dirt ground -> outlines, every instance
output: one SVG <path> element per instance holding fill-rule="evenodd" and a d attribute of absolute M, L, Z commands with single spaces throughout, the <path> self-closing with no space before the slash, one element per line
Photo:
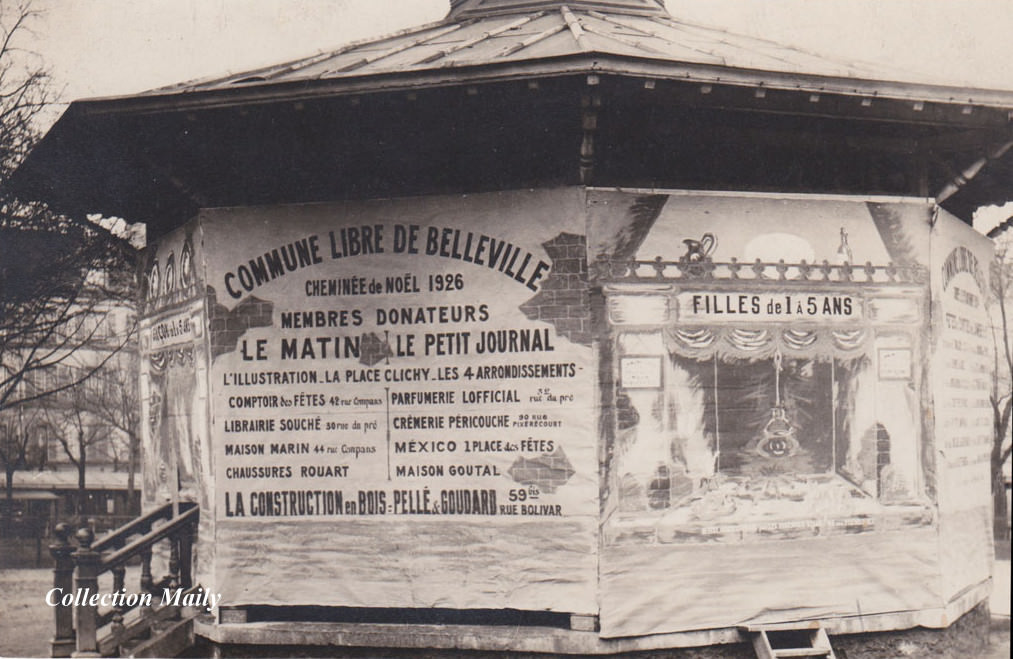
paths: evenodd
<path fill-rule="evenodd" d="M 52 610 L 45 603 L 43 599 L 52 582 L 52 571 L 44 569 L 0 569 L 0 583 L 3 590 L 3 599 L 0 603 L 0 657 L 49 657 L 49 642 L 54 632 L 54 619 Z"/>
<path fill-rule="evenodd" d="M 0 588 L 2 592 L 0 603 L 0 657 L 49 657 L 49 644 L 54 628 L 53 610 L 45 604 L 44 598 L 52 583 L 52 572 L 47 569 L 0 569 Z M 1003 581 L 1007 584 L 1005 592 L 997 592 L 994 599 L 990 639 L 987 653 L 977 658 L 964 655 L 962 659 L 1006 659 L 1010 658 L 1009 599 L 1009 560 L 997 562 L 996 583 Z M 127 583 L 136 583 L 136 576 L 128 572 Z M 111 583 L 100 582 L 100 588 L 111 589 Z M 861 659 L 852 653 L 848 653 L 848 659 Z M 651 653 L 653 657 L 661 658 L 662 654 Z"/>
<path fill-rule="evenodd" d="M 54 610 L 45 603 L 45 595 L 52 588 L 53 570 L 45 568 L 9 568 L 0 570 L 0 649 L 0 658 L 19 657 L 50 657 L 50 642 L 54 634 L 55 627 Z M 112 592 L 112 575 L 106 574 L 99 580 L 100 592 Z M 126 584 L 137 584 L 139 577 L 139 568 L 127 568 Z"/>

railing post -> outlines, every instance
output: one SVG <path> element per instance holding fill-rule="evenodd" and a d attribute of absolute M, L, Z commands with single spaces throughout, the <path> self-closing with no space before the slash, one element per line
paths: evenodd
<path fill-rule="evenodd" d="M 180 586 L 180 568 L 179 535 L 174 533 L 168 537 L 170 548 L 170 554 L 168 566 L 169 573 L 166 577 L 169 587 L 174 590 Z"/>
<path fill-rule="evenodd" d="M 54 559 L 53 580 L 54 593 L 52 599 L 59 602 L 65 594 L 73 594 L 73 581 L 74 561 L 71 555 L 75 548 L 69 543 L 70 527 L 67 523 L 58 523 L 53 530 L 57 540 L 49 548 Z M 51 643 L 51 657 L 70 657 L 75 648 L 75 639 L 73 625 L 73 607 L 59 604 L 54 607 L 55 625 L 55 633 Z"/>
<path fill-rule="evenodd" d="M 119 593 L 125 590 L 125 575 L 126 569 L 125 565 L 121 564 L 112 568 L 113 580 L 113 593 Z M 115 612 L 112 619 L 111 633 L 118 637 L 124 630 L 123 620 L 126 607 L 121 603 L 115 607 Z"/>
<path fill-rule="evenodd" d="M 101 554 L 92 550 L 91 545 L 94 539 L 94 533 L 90 528 L 84 527 L 77 532 L 76 537 L 80 546 L 73 555 L 76 565 L 75 588 L 75 596 L 77 616 L 77 627 L 76 650 L 71 656 L 76 657 L 99 657 L 97 638 L 97 605 L 87 603 L 92 596 L 98 594 L 98 576 L 101 564 Z"/>
<path fill-rule="evenodd" d="M 192 571 L 194 533 L 195 529 L 193 524 L 187 523 L 179 533 L 179 541 L 180 549 L 179 553 L 180 571 L 180 586 L 187 589 L 193 586 Z"/>
<path fill-rule="evenodd" d="M 153 578 L 151 569 L 152 555 L 151 547 L 147 546 L 141 552 L 141 572 L 139 585 L 141 593 L 153 593 Z M 141 613 L 144 617 L 151 614 L 151 607 L 144 603 L 141 607 Z"/>

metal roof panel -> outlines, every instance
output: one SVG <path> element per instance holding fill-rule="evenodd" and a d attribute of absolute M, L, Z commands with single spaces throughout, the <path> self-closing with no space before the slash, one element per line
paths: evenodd
<path fill-rule="evenodd" d="M 861 80 L 867 82 L 904 80 L 908 75 L 869 63 L 844 61 L 763 39 L 679 20 L 658 9 L 654 0 L 634 0 L 564 3 L 532 0 L 462 0 L 445 20 L 356 43 L 289 63 L 150 91 L 146 95 L 160 95 L 170 91 L 197 92 L 223 89 L 242 84 L 268 84 L 396 73 L 403 74 L 511 62 L 537 61 L 588 53 L 645 59 L 655 64 L 724 66 L 742 72 L 776 73 Z"/>

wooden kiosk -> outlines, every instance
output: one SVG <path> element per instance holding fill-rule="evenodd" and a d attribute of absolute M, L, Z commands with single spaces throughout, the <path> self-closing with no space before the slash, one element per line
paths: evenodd
<path fill-rule="evenodd" d="M 142 334 L 146 506 L 177 500 L 198 504 L 200 520 L 193 565 L 195 583 L 223 597 L 220 609 L 195 621 L 195 634 L 221 646 L 365 646 L 591 654 L 764 641 L 769 629 L 822 630 L 832 636 L 949 626 L 987 599 L 991 584 L 988 274 L 991 244 L 966 225 L 975 207 L 1007 198 L 1013 93 L 906 83 L 765 42 L 680 22 L 652 0 L 575 1 L 460 0 L 441 22 L 274 67 L 128 97 L 75 102 L 19 172 L 17 186 L 69 213 L 99 212 L 149 222 Z"/>

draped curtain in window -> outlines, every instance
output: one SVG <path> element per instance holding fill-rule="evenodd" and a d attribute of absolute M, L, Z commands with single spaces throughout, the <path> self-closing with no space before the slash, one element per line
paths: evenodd
<path fill-rule="evenodd" d="M 720 360 L 744 359 L 750 361 L 770 359 L 779 352 L 787 358 L 850 361 L 865 356 L 872 332 L 864 328 L 837 329 L 827 328 L 801 329 L 768 327 L 764 328 L 712 327 L 672 327 L 665 331 L 666 348 L 675 355 L 700 361 L 712 360 L 716 357 Z"/>

